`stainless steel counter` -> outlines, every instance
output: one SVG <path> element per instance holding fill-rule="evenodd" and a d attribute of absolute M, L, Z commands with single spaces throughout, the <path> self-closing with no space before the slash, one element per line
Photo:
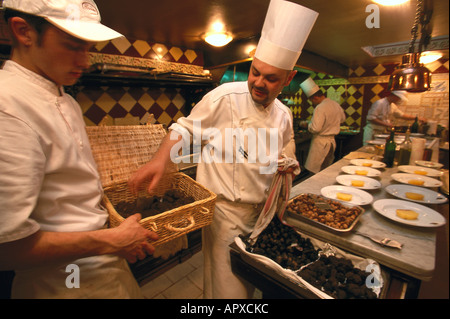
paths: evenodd
<path fill-rule="evenodd" d="M 435 267 L 436 235 L 436 228 L 424 228 L 405 225 L 386 218 L 375 211 L 371 204 L 362 206 L 365 210 L 358 223 L 352 231 L 348 233 L 335 232 L 286 216 L 286 221 L 297 228 L 302 232 L 364 257 L 373 259 L 385 266 L 420 280 L 431 280 Z M 308 179 L 293 187 L 291 193 L 291 198 L 303 193 L 320 194 L 321 188 L 334 184 L 339 185 L 336 181 L 336 176 L 346 173 L 341 172 L 341 166 L 350 165 L 350 160 L 343 158 L 331 166 Z M 381 169 L 382 175 L 376 178 L 383 184 L 380 190 L 368 190 L 375 200 L 389 198 L 395 198 L 383 189 L 390 184 L 397 184 L 390 176 L 398 171 L 397 167 Z M 384 247 L 362 236 L 355 234 L 355 231 L 388 237 L 404 244 L 401 250 L 393 248 Z M 426 205 L 448 217 L 449 204 Z"/>

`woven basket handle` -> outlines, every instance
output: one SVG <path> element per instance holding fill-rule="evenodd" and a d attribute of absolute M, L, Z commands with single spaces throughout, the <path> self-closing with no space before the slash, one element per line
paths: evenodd
<path fill-rule="evenodd" d="M 157 226 L 155 222 L 152 222 L 147 225 L 150 229 L 151 230 L 154 232 L 157 232 L 158 227 Z"/>
<path fill-rule="evenodd" d="M 195 225 L 195 221 L 193 216 L 191 215 L 189 215 L 188 219 L 190 223 L 188 226 L 179 228 L 177 227 L 172 226 L 171 224 L 165 225 L 166 229 L 170 230 L 168 231 L 178 232 L 182 232 L 190 229 L 194 227 Z"/>
<path fill-rule="evenodd" d="M 210 210 L 209 209 L 205 207 L 201 207 L 201 210 L 199 212 L 205 215 L 206 215 L 210 213 Z"/>

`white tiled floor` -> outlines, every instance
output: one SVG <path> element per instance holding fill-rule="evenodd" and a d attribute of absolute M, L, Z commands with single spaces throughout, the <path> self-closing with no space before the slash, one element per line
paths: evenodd
<path fill-rule="evenodd" d="M 141 288 L 145 298 L 152 299 L 199 299 L 203 298 L 203 255 L 201 251 L 184 262 L 178 265 L 151 281 L 142 286 Z"/>
<path fill-rule="evenodd" d="M 145 298 L 150 299 L 203 299 L 203 253 L 200 251 L 183 263 L 179 264 L 153 280 L 145 284 L 141 288 L 142 292 Z M 252 299 L 262 299 L 262 293 L 256 288 Z"/>

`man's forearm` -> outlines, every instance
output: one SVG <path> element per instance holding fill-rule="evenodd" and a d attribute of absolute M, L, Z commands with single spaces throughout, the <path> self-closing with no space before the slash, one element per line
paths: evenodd
<path fill-rule="evenodd" d="M 51 263 L 68 261 L 90 256 L 106 254 L 115 252 L 111 239 L 112 233 L 108 232 L 109 229 L 84 232 L 50 232 L 40 231 L 23 239 L 8 243 L 0 244 L 0 270 L 23 269 L 32 267 L 41 266 Z"/>

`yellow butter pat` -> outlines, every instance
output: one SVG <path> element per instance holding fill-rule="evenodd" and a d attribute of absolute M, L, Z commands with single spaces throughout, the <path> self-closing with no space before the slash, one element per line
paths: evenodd
<path fill-rule="evenodd" d="M 367 175 L 368 171 L 364 170 L 357 170 L 356 169 L 355 174 L 360 175 Z"/>
<path fill-rule="evenodd" d="M 365 181 L 357 180 L 352 180 L 351 183 L 352 186 L 357 187 L 363 187 L 365 183 L 363 182 Z"/>
<path fill-rule="evenodd" d="M 362 162 L 362 166 L 366 167 L 370 167 L 374 164 L 367 162 L 363 163 Z"/>
<path fill-rule="evenodd" d="M 350 194 L 337 192 L 339 193 L 336 194 L 337 198 L 337 199 L 347 201 L 351 201 L 352 199 L 352 195 Z"/>
<path fill-rule="evenodd" d="M 409 180 L 408 183 L 414 185 L 421 186 L 425 183 L 424 182 L 423 180 L 418 180 L 412 179 L 414 180 Z"/>
<path fill-rule="evenodd" d="M 412 192 L 406 192 L 405 195 L 407 198 L 414 200 L 417 200 L 422 201 L 424 199 L 424 195 L 422 194 L 420 194 Z"/>
<path fill-rule="evenodd" d="M 410 220 L 415 220 L 417 219 L 419 214 L 416 212 L 412 210 L 402 209 L 397 209 L 396 211 L 396 215 L 401 218 L 403 219 Z"/>
<path fill-rule="evenodd" d="M 415 170 L 414 173 L 420 175 L 427 175 L 427 172 L 423 170 Z"/>

